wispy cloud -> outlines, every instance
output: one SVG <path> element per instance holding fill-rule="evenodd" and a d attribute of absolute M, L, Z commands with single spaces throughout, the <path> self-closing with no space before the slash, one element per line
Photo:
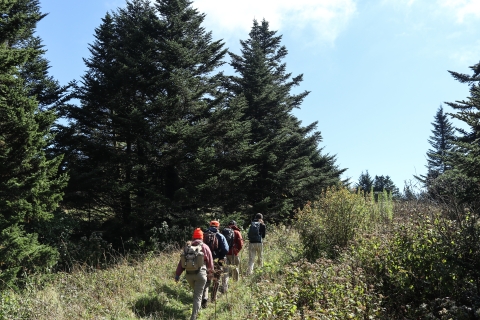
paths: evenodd
<path fill-rule="evenodd" d="M 192 5 L 207 14 L 206 25 L 219 35 L 227 39 L 232 38 L 244 37 L 251 27 L 253 19 L 261 20 L 265 17 L 273 30 L 279 30 L 283 33 L 290 31 L 298 33 L 308 29 L 314 32 L 316 41 L 329 42 L 333 43 L 338 36 L 346 27 L 356 12 L 356 5 L 355 0 L 245 0 L 235 3 L 231 0 L 196 0 Z"/>
<path fill-rule="evenodd" d="M 476 18 L 480 18 L 480 1 L 476 0 L 438 0 L 440 6 L 449 10 L 452 10 L 456 18 L 457 22 L 461 23 L 464 22 L 465 18 L 470 15 Z"/>
<path fill-rule="evenodd" d="M 480 41 L 476 41 L 478 42 L 472 44 L 468 46 L 464 46 L 460 48 L 456 51 L 451 54 L 450 57 L 452 60 L 457 62 L 459 66 L 469 66 L 469 65 L 474 63 L 478 63 L 478 59 L 480 55 Z"/>
<path fill-rule="evenodd" d="M 430 0 L 381 0 L 381 4 L 387 4 L 392 5 L 398 8 L 403 7 L 411 8 L 415 6 L 418 10 L 427 10 L 430 12 L 434 12 L 440 16 L 444 16 L 446 15 L 455 18 L 456 22 L 463 23 L 466 19 L 468 17 L 480 18 L 480 0 L 438 0 L 434 1 Z"/>
<path fill-rule="evenodd" d="M 382 0 L 381 3 L 384 4 L 389 4 L 397 6 L 406 6 L 410 7 L 416 2 L 418 2 L 418 0 Z"/>

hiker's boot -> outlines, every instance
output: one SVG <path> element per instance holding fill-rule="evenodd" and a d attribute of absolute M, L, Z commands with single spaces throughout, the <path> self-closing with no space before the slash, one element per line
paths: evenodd
<path fill-rule="evenodd" d="M 201 307 L 204 309 L 206 309 L 208 304 L 208 299 L 202 299 Z"/>

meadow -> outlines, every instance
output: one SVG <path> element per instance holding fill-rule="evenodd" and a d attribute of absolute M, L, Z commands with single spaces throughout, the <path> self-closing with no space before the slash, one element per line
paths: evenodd
<path fill-rule="evenodd" d="M 297 213 L 294 220 L 287 225 L 268 225 L 263 268 L 256 268 L 254 274 L 248 277 L 244 275 L 248 258 L 247 244 L 241 255 L 240 271 L 243 275 L 237 283 L 230 279 L 229 291 L 201 312 L 199 319 L 451 319 L 480 319 L 480 279 L 479 275 L 480 241 L 477 217 L 471 208 L 446 206 L 419 200 L 395 202 L 386 195 L 377 195 L 376 199 L 341 188 L 327 189 L 318 202 L 310 203 Z M 188 319 L 191 311 L 192 291 L 183 277 L 178 283 L 174 283 L 174 272 L 179 259 L 180 246 L 136 256 L 119 256 L 105 268 L 100 268 L 79 264 L 71 272 L 29 277 L 21 288 L 12 288 L 1 293 L 0 308 L 0 319 Z"/>

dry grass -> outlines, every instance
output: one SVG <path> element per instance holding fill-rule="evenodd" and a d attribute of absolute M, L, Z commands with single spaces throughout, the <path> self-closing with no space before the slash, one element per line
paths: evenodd
<path fill-rule="evenodd" d="M 0 319 L 54 319 L 58 320 L 85 319 L 189 319 L 192 305 L 192 291 L 184 278 L 178 283 L 174 283 L 174 274 L 179 257 L 179 251 L 165 252 L 135 260 L 129 259 L 120 259 L 114 267 L 104 270 L 98 270 L 79 265 L 73 272 L 54 274 L 50 280 L 40 282 L 32 279 L 22 292 L 6 291 L 1 294 L 0 305 Z M 212 304 L 200 314 L 199 319 L 248 319 L 254 302 L 252 298 L 259 282 L 259 277 L 253 276 L 249 278 L 243 278 L 237 282 L 230 280 L 228 293 L 220 296 L 216 305 Z M 286 229 L 269 229 L 268 240 L 265 244 L 265 264 L 262 277 L 273 275 L 279 270 L 287 257 L 278 250 L 277 246 L 286 246 L 280 251 L 287 250 L 291 252 L 295 246 L 292 241 L 285 238 Z M 246 247 L 241 254 L 241 273 L 245 272 L 248 261 L 248 251 Z M 299 240 L 296 233 L 294 242 Z"/>

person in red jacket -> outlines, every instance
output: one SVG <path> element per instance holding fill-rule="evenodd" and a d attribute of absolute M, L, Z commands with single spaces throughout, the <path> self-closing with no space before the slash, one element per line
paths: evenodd
<path fill-rule="evenodd" d="M 205 286 L 207 282 L 207 277 L 210 278 L 214 270 L 214 266 L 212 254 L 210 249 L 207 245 L 203 243 L 203 231 L 199 228 L 194 230 L 191 245 L 196 246 L 201 245 L 204 256 L 204 265 L 198 270 L 194 272 L 188 273 L 188 270 L 185 277 L 192 289 L 194 289 L 193 300 L 193 305 L 192 312 L 190 320 L 196 320 L 202 301 L 202 297 Z M 175 280 L 177 283 L 179 280 L 181 275 L 185 269 L 184 269 L 180 260 L 177 266 Z"/>
<path fill-rule="evenodd" d="M 235 281 L 238 281 L 239 275 L 239 268 L 240 261 L 238 255 L 241 250 L 242 250 L 244 243 L 240 230 L 237 225 L 236 221 L 233 220 L 228 223 L 230 229 L 231 228 L 234 232 L 234 241 L 227 254 L 227 262 L 229 266 L 232 276 Z"/>

